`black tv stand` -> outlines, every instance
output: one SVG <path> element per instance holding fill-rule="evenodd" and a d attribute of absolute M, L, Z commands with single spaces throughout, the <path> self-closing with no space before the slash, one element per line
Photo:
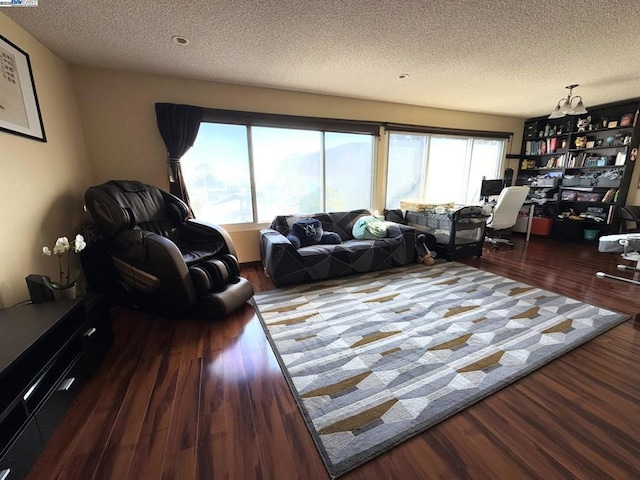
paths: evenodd
<path fill-rule="evenodd" d="M 113 342 L 113 336 L 106 298 L 102 295 L 89 295 L 80 299 L 42 303 L 0 310 L 0 479 L 15 480 L 24 478 L 64 416 L 73 399 L 89 375 L 95 370 Z"/>

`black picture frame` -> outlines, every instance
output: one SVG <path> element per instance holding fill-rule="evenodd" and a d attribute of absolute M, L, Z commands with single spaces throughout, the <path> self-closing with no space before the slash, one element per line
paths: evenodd
<path fill-rule="evenodd" d="M 22 136 L 43 142 L 47 142 L 36 90 L 29 55 L 23 50 L 0 34 L 0 131 Z"/>

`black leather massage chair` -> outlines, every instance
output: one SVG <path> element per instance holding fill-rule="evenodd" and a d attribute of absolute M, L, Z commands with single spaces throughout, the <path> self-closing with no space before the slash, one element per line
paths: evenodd
<path fill-rule="evenodd" d="M 113 274 L 133 304 L 147 307 L 156 312 L 171 315 L 193 314 L 215 318 L 225 316 L 249 300 L 254 292 L 250 283 L 239 275 L 240 269 L 233 244 L 226 230 L 218 226 L 190 218 L 188 206 L 176 197 L 155 187 L 136 181 L 113 181 L 88 188 L 85 194 L 85 204 L 97 231 L 98 253 L 89 249 L 82 261 L 90 288 L 93 283 L 107 284 L 103 275 Z M 95 269 L 96 265 L 105 265 L 105 256 L 111 267 Z M 87 242 L 91 246 L 92 242 L 90 237 Z"/>

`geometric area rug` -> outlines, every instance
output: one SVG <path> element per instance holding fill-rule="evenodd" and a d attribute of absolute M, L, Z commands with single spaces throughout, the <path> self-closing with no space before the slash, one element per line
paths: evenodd
<path fill-rule="evenodd" d="M 429 267 L 415 265 L 262 292 L 254 296 L 258 316 L 330 475 L 335 478 L 453 415 L 625 320 L 629 317 L 455 262 L 446 262 Z"/>

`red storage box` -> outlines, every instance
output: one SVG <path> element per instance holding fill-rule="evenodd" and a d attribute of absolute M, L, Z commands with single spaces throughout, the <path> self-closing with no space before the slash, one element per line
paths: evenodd
<path fill-rule="evenodd" d="M 550 235 L 553 221 L 553 218 L 534 217 L 532 223 L 531 229 L 531 233 L 535 235 Z"/>

